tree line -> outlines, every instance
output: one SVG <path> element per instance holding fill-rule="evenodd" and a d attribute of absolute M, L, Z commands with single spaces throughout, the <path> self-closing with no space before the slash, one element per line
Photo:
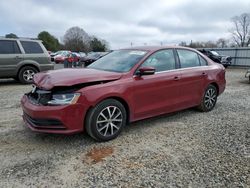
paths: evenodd
<path fill-rule="evenodd" d="M 45 46 L 47 50 L 53 51 L 64 50 L 68 50 L 78 52 L 83 52 L 87 53 L 91 51 L 97 52 L 101 52 L 108 51 L 109 49 L 109 45 L 107 41 L 99 38 L 97 36 L 91 35 L 90 35 L 81 28 L 76 26 L 72 27 L 67 30 L 63 37 L 63 44 L 59 42 L 59 40 L 54 36 L 47 31 L 43 31 L 38 34 L 37 39 L 42 40 L 44 45 Z M 18 38 L 17 34 L 12 33 L 4 35 L 7 38 Z"/>
<path fill-rule="evenodd" d="M 61 50 L 65 49 L 66 50 L 87 52 L 94 51 L 105 51 L 109 50 L 109 43 L 104 40 L 92 35 L 92 36 L 85 32 L 82 28 L 76 26 L 68 29 L 65 34 L 63 38 L 63 44 L 59 42 L 59 40 L 48 32 L 47 31 L 43 31 L 38 34 L 37 38 L 43 41 L 43 43 L 48 50 L 54 51 Z M 187 47 L 198 48 L 214 48 L 237 47 L 246 47 L 250 46 L 250 13 L 244 13 L 240 15 L 230 18 L 233 26 L 228 30 L 231 34 L 231 38 L 221 38 L 216 41 L 207 41 L 201 42 L 202 41 L 195 42 L 191 41 L 188 43 L 183 41 L 178 45 Z M 11 38 L 17 38 L 18 36 L 12 33 L 6 35 L 6 37 Z"/>

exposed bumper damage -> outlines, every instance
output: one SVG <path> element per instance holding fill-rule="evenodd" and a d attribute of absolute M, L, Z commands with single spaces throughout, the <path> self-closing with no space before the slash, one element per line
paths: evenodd
<path fill-rule="evenodd" d="M 51 75 L 49 71 L 45 73 L 40 73 L 34 76 L 34 87 L 32 91 L 24 95 L 21 101 L 21 103 L 23 110 L 23 118 L 25 122 L 32 130 L 40 132 L 57 133 L 69 134 L 83 131 L 84 127 L 84 123 L 85 115 L 89 107 L 87 102 L 85 102 L 85 98 L 79 90 L 86 87 L 100 84 L 104 84 L 118 79 L 122 76 L 118 73 L 114 73 L 104 72 L 105 76 L 100 78 L 98 75 L 94 77 L 93 75 L 87 76 L 88 78 L 82 76 L 83 71 L 76 71 L 75 74 L 68 76 L 63 74 L 69 71 L 59 70 L 61 71 L 54 71 Z M 74 103 L 60 105 L 51 105 L 50 101 L 52 101 L 55 95 L 61 95 L 63 96 L 68 95 L 72 95 L 76 94 L 77 92 L 78 98 Z M 100 71 L 92 70 L 87 70 L 98 73 Z"/>
<path fill-rule="evenodd" d="M 83 131 L 84 114 L 86 113 L 86 107 L 82 104 L 77 103 L 73 105 L 57 106 L 45 106 L 32 103 L 29 98 L 28 95 L 24 95 L 21 101 L 23 112 L 23 118 L 26 124 L 34 131 L 41 132 L 58 133 L 69 134 Z"/>

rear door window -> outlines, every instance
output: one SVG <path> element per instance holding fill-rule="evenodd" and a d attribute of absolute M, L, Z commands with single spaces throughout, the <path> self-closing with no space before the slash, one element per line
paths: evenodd
<path fill-rule="evenodd" d="M 201 56 L 199 54 L 199 58 L 201 66 L 206 66 L 207 65 L 207 61 Z"/>
<path fill-rule="evenodd" d="M 181 68 L 185 68 L 194 67 L 200 66 L 200 62 L 199 59 L 198 54 L 192 51 L 188 50 L 179 49 L 177 50 L 181 66 Z"/>
<path fill-rule="evenodd" d="M 8 40 L 0 40 L 0 54 L 20 54 L 21 52 L 16 41 Z"/>
<path fill-rule="evenodd" d="M 41 47 L 38 42 L 28 41 L 20 41 L 23 47 L 26 54 L 36 54 L 43 53 L 43 51 Z"/>

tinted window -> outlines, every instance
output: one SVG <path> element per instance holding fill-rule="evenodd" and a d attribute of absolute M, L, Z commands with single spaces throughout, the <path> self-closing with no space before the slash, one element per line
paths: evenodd
<path fill-rule="evenodd" d="M 17 43 L 18 42 L 14 41 L 13 41 L 4 40 L 0 41 L 0 54 L 19 54 L 21 53 Z"/>
<path fill-rule="evenodd" d="M 193 67 L 200 66 L 198 55 L 198 54 L 192 51 L 188 50 L 177 50 L 178 54 L 180 60 L 181 68 Z"/>
<path fill-rule="evenodd" d="M 40 43 L 28 41 L 21 41 L 21 43 L 24 49 L 25 53 L 29 54 L 36 53 L 43 53 L 43 51 L 39 44 Z"/>
<path fill-rule="evenodd" d="M 156 52 L 147 59 L 141 66 L 146 67 L 154 67 L 156 70 L 156 72 L 164 71 L 169 70 L 175 69 L 175 60 L 173 50 L 169 49 L 170 50 L 163 50 Z"/>
<path fill-rule="evenodd" d="M 90 68 L 97 69 L 101 70 L 119 72 L 127 72 L 134 66 L 146 55 L 147 51 L 139 50 L 118 50 L 110 53 L 99 59 L 87 67 Z"/>
<path fill-rule="evenodd" d="M 206 66 L 207 65 L 207 61 L 201 56 L 199 55 L 200 62 L 201 66 Z"/>

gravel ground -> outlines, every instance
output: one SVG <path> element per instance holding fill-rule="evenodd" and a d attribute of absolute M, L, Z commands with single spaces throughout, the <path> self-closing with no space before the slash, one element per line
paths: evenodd
<path fill-rule="evenodd" d="M 21 85 L 11 80 L 0 80 L 0 187 L 104 187 L 206 187 L 250 187 L 250 85 L 244 77 L 245 69 L 227 69 L 227 87 L 224 93 L 218 98 L 218 102 L 214 110 L 207 113 L 203 113 L 190 109 L 168 115 L 137 122 L 127 126 L 117 139 L 104 143 L 98 143 L 94 141 L 84 133 L 70 136 L 42 134 L 35 133 L 26 128 L 21 117 L 20 99 L 23 93 L 30 90 L 31 86 Z"/>

